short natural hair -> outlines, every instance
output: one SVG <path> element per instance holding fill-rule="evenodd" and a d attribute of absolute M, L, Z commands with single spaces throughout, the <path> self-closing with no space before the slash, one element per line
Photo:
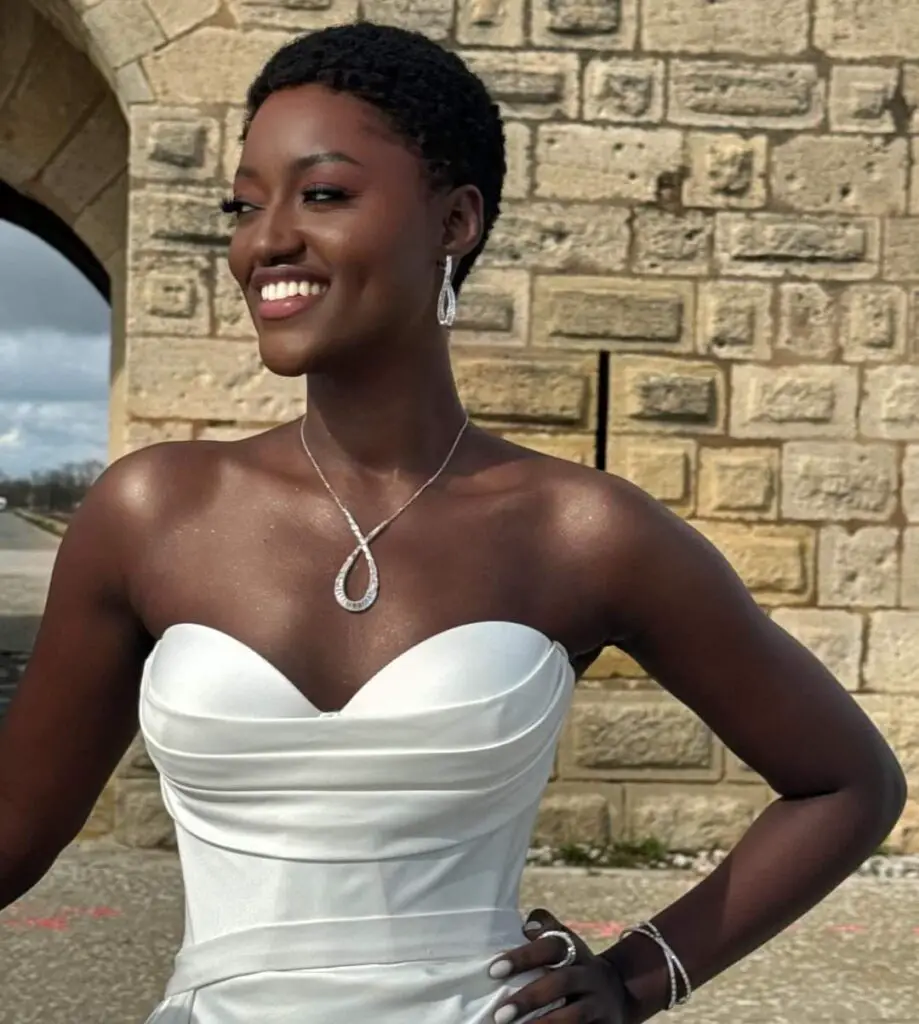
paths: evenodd
<path fill-rule="evenodd" d="M 483 234 L 478 246 L 461 261 L 453 281 L 459 289 L 482 250 L 499 214 L 506 165 L 505 142 L 501 115 L 481 79 L 472 72 L 459 57 L 417 32 L 365 22 L 327 28 L 295 39 L 274 53 L 248 90 L 244 138 L 257 111 L 269 96 L 280 90 L 316 83 L 337 92 L 350 94 L 376 107 L 425 163 L 433 187 L 452 188 L 469 184 L 479 188 L 484 200 Z"/>

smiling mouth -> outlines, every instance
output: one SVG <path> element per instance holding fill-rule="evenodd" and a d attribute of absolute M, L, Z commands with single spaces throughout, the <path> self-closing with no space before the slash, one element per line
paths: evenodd
<path fill-rule="evenodd" d="M 263 285 L 257 292 L 259 296 L 258 313 L 264 319 L 285 319 L 309 310 L 320 302 L 329 289 L 329 284 L 324 282 L 296 280 L 274 282 Z"/>

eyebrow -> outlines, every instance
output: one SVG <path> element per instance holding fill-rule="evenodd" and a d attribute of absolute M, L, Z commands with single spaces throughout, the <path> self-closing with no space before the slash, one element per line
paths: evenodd
<path fill-rule="evenodd" d="M 344 153 L 337 151 L 324 151 L 297 158 L 291 163 L 291 170 L 295 173 L 301 173 L 323 163 L 346 163 L 357 166 L 361 166 L 358 161 Z M 259 177 L 254 169 L 241 165 L 237 168 L 237 176 L 251 179 Z"/>

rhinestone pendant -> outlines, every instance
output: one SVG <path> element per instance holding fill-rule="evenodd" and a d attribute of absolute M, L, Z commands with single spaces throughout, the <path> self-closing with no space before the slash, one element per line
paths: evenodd
<path fill-rule="evenodd" d="M 351 553 L 343 564 L 336 578 L 334 586 L 334 595 L 337 602 L 342 608 L 351 613 L 359 613 L 367 610 L 376 602 L 379 592 L 379 572 L 374 558 L 366 541 L 362 539 L 361 544 Z M 349 598 L 347 592 L 347 581 L 362 553 L 367 561 L 369 578 L 367 587 L 363 596 L 356 601 Z"/>

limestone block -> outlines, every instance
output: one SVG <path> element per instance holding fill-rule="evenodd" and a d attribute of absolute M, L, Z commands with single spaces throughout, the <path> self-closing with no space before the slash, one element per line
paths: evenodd
<path fill-rule="evenodd" d="M 813 532 L 808 526 L 752 524 L 710 520 L 699 520 L 692 523 L 726 557 L 759 604 L 764 606 L 809 604 L 813 599 L 815 546 Z"/>
<path fill-rule="evenodd" d="M 723 432 L 725 415 L 723 371 L 716 364 L 700 360 L 685 360 L 623 354 L 610 362 L 610 386 L 611 426 L 613 433 L 639 432 L 712 434 Z"/>
<path fill-rule="evenodd" d="M 653 837 L 671 851 L 691 851 L 731 848 L 737 843 L 767 802 L 764 789 L 749 786 L 676 788 L 636 784 L 628 786 L 626 797 L 628 835 L 635 842 Z"/>
<path fill-rule="evenodd" d="M 2 144 L 0 148 L 0 177 L 16 187 L 36 177 L 84 119 L 98 106 L 105 94 L 105 84 L 85 57 L 56 33 L 47 30 L 40 37 L 39 43 L 30 51 L 28 63 L 2 109 Z"/>
<path fill-rule="evenodd" d="M 128 285 L 127 331 L 130 337 L 155 334 L 196 337 L 207 336 L 211 333 L 210 301 L 211 283 L 211 262 L 207 256 L 181 253 L 135 253 L 132 257 Z"/>
<path fill-rule="evenodd" d="M 178 420 L 160 420 L 156 421 L 140 420 L 131 420 L 128 426 L 127 438 L 129 451 L 135 451 L 153 444 L 165 442 L 188 441 L 193 438 L 193 427 L 190 422 Z"/>
<path fill-rule="evenodd" d="M 229 186 L 233 181 L 241 157 L 242 145 L 241 136 L 244 124 L 245 114 L 244 109 L 233 106 L 225 114 L 223 120 L 223 149 L 221 157 L 220 172 L 221 180 Z"/>
<path fill-rule="evenodd" d="M 641 47 L 649 50 L 694 53 L 741 53 L 759 56 L 791 56 L 804 51 L 808 45 L 808 0 L 763 0 L 755 5 L 743 0 L 721 0 L 717 4 L 707 0 L 643 0 L 642 15 Z"/>
<path fill-rule="evenodd" d="M 789 209 L 815 213 L 896 215 L 906 213 L 908 149 L 906 140 L 886 137 L 818 136 L 799 135 L 772 148 L 771 185 L 773 198 Z"/>
<path fill-rule="evenodd" d="M 529 195 L 533 176 L 533 165 L 534 149 L 532 129 L 529 125 L 517 122 L 505 122 L 505 144 L 507 168 L 502 198 L 506 200 L 523 199 Z"/>
<path fill-rule="evenodd" d="M 38 30 L 43 29 L 44 25 L 31 4 L 4 4 L 0 12 L 0 109 L 27 65 Z"/>
<path fill-rule="evenodd" d="M 518 424 L 589 430 L 595 428 L 597 384 L 595 358 L 571 356 L 547 358 L 489 356 L 469 350 L 455 353 L 453 364 L 460 393 L 471 415 L 481 421 L 513 426 Z"/>
<path fill-rule="evenodd" d="M 598 58 L 588 61 L 584 76 L 584 116 L 587 121 L 612 121 L 618 123 L 654 123 L 662 120 L 664 108 L 664 62 L 658 59 L 616 58 Z"/>
<path fill-rule="evenodd" d="M 666 504 L 680 514 L 686 515 L 692 513 L 694 476 L 697 443 L 691 439 L 675 438 L 651 439 L 645 436 L 615 435 L 609 438 L 607 468 L 624 477 L 658 500 Z"/>
<path fill-rule="evenodd" d="M 531 39 L 536 46 L 556 49 L 569 47 L 579 49 L 593 49 L 606 51 L 627 50 L 633 48 L 637 35 L 637 0 L 531 0 L 532 6 Z"/>
<path fill-rule="evenodd" d="M 357 19 L 359 12 L 358 0 L 267 0 L 230 0 L 230 7 L 239 25 L 245 30 L 258 29 L 274 29 L 299 34 L 353 21 Z M 176 4 L 185 0 L 171 0 Z"/>
<path fill-rule="evenodd" d="M 684 187 L 685 202 L 689 206 L 742 209 L 755 209 L 765 205 L 768 146 L 766 137 L 761 135 L 749 137 L 721 132 L 690 132 L 687 136 L 687 147 L 689 159 L 689 176 Z"/>
<path fill-rule="evenodd" d="M 593 204 L 580 203 L 564 204 L 540 202 L 504 203 L 502 213 L 482 255 L 482 264 L 489 266 L 540 271 L 588 274 L 601 274 L 625 270 L 630 241 L 630 211 L 603 203 Z"/>
<path fill-rule="evenodd" d="M 775 128 L 783 130 L 813 128 L 818 126 L 823 118 L 825 103 L 825 84 L 814 66 L 806 64 L 750 64 L 727 61 L 675 61 L 671 63 L 668 117 L 675 124 L 736 128 Z"/>
<path fill-rule="evenodd" d="M 829 121 L 831 129 L 836 132 L 847 132 L 887 134 L 895 130 L 890 105 L 896 90 L 898 75 L 896 67 L 881 65 L 858 65 L 840 64 L 832 67 L 829 106 Z"/>
<path fill-rule="evenodd" d="M 362 0 L 362 13 L 366 20 L 393 25 L 418 31 L 440 43 L 448 40 L 454 25 L 454 0 Z"/>
<path fill-rule="evenodd" d="M 894 281 L 919 279 L 919 217 L 912 218 L 892 218 L 887 221 L 885 227 L 885 240 L 883 265 L 884 277 Z"/>
<path fill-rule="evenodd" d="M 697 339 L 699 351 L 723 359 L 734 360 L 767 359 L 770 351 L 773 326 L 772 303 L 772 284 L 759 282 L 705 281 L 699 287 Z"/>
<path fill-rule="evenodd" d="M 906 805 L 900 818 L 885 842 L 885 846 L 893 853 L 902 854 L 919 854 L 919 800 L 907 799 Z"/>
<path fill-rule="evenodd" d="M 507 441 L 552 457 L 568 460 L 584 466 L 596 467 L 597 444 L 595 434 L 585 433 L 550 433 L 546 432 L 510 430 L 498 432 Z"/>
<path fill-rule="evenodd" d="M 128 378 L 127 410 L 134 419 L 171 419 L 179 415 L 190 420 L 274 424 L 301 416 L 305 407 L 305 389 L 302 379 L 276 377 L 263 366 L 255 342 L 237 342 L 203 338 L 135 336 L 131 344 L 131 372 Z"/>
<path fill-rule="evenodd" d="M 911 165 L 912 169 L 910 179 L 910 194 L 909 213 L 914 215 L 919 213 L 919 181 L 919 139 L 913 138 L 910 142 Z M 919 131 L 919 118 L 914 111 L 911 123 L 911 131 L 915 132 Z"/>
<path fill-rule="evenodd" d="M 151 52 L 167 41 L 166 37 L 145 0 L 103 0 L 85 13 L 83 21 L 94 42 L 110 68 L 116 69 Z"/>
<path fill-rule="evenodd" d="M 841 526 L 821 528 L 818 549 L 819 600 L 822 605 L 833 606 L 881 608 L 897 606 L 900 570 L 899 534 L 896 529 L 884 526 L 865 527 L 849 532 Z"/>
<path fill-rule="evenodd" d="M 131 109 L 131 173 L 133 178 L 142 180 L 196 183 L 204 183 L 216 178 L 221 150 L 221 123 L 215 118 L 203 115 L 199 109 L 192 107 L 166 107 L 150 104 L 144 104 Z"/>
<path fill-rule="evenodd" d="M 710 731 L 690 710 L 669 697 L 656 694 L 634 694 L 598 695 L 586 693 L 574 701 L 569 720 L 569 732 L 562 749 L 561 774 L 567 779 L 606 778 L 612 780 L 632 778 L 677 778 L 708 780 L 716 778 L 720 769 L 720 757 Z"/>
<path fill-rule="evenodd" d="M 86 207 L 73 224 L 74 231 L 104 264 L 126 247 L 128 197 L 128 177 L 126 169 Z"/>
<path fill-rule="evenodd" d="M 704 517 L 767 520 L 776 518 L 778 498 L 778 474 L 779 456 L 775 449 L 764 447 L 731 447 L 727 448 L 703 448 L 700 454 L 699 515 Z"/>
<path fill-rule="evenodd" d="M 854 691 L 860 687 L 860 669 L 863 651 L 864 619 L 860 614 L 839 610 L 792 608 L 778 608 L 773 611 L 771 617 L 780 626 L 811 651 L 847 690 Z"/>
<path fill-rule="evenodd" d="M 115 838 L 124 845 L 136 849 L 175 849 L 176 843 L 174 825 L 163 805 L 158 782 L 154 779 L 143 779 L 118 779 L 115 784 Z"/>
<path fill-rule="evenodd" d="M 221 0 L 147 0 L 148 5 L 167 36 L 171 38 L 187 31 L 216 14 L 220 7 Z M 291 0 L 287 0 L 288 6 Z"/>
<path fill-rule="evenodd" d="M 245 89 L 277 49 L 291 39 L 289 33 L 256 29 L 246 32 L 210 25 L 204 25 L 174 40 L 143 59 L 142 63 L 158 102 L 167 105 L 241 104 L 245 97 Z"/>
<path fill-rule="evenodd" d="M 469 0 L 458 5 L 457 20 L 457 38 L 461 45 L 507 47 L 523 46 L 525 39 L 524 0 Z"/>
<path fill-rule="evenodd" d="M 919 609 L 919 528 L 909 527 L 904 530 L 903 537 L 901 584 L 900 605 L 905 608 L 914 609 Z"/>
<path fill-rule="evenodd" d="M 221 212 L 220 204 L 225 192 L 221 189 L 187 187 L 181 191 L 152 187 L 132 190 L 130 199 L 133 248 L 138 251 L 169 251 L 184 250 L 202 252 L 218 250 L 224 251 L 230 240 L 232 221 Z"/>
<path fill-rule="evenodd" d="M 831 56 L 848 60 L 857 60 L 890 56 L 919 57 L 919 8 L 910 0 L 817 0 L 815 11 L 814 42 L 816 47 Z"/>
<path fill-rule="evenodd" d="M 610 842 L 610 809 L 605 795 L 595 792 L 577 792 L 552 790 L 542 799 L 533 835 L 533 845 L 557 848 L 576 843 L 584 843 L 603 848 Z"/>
<path fill-rule="evenodd" d="M 777 350 L 805 359 L 816 361 L 831 359 L 838 349 L 835 318 L 835 305 L 832 295 L 821 285 L 813 283 L 793 283 L 779 285 L 779 327 L 776 339 Z"/>
<path fill-rule="evenodd" d="M 864 680 L 867 688 L 878 692 L 919 694 L 919 613 L 911 611 L 882 610 L 874 612 L 869 616 L 868 653 L 864 669 Z M 907 769 L 914 777 L 919 767 L 919 744 L 910 742 L 909 749 L 913 760 Z M 919 714 L 915 714 L 911 722 L 912 728 L 919 728 Z"/>
<path fill-rule="evenodd" d="M 898 480 L 898 456 L 894 445 L 806 441 L 787 443 L 784 447 L 782 466 L 782 513 L 784 517 L 806 520 L 854 521 L 883 522 L 889 519 L 896 507 Z"/>
<path fill-rule="evenodd" d="M 894 362 L 901 359 L 906 347 L 907 309 L 907 297 L 904 291 L 896 286 L 880 285 L 851 285 L 842 292 L 840 302 L 840 325 L 839 336 L 844 360 L 848 362 Z"/>
<path fill-rule="evenodd" d="M 202 425 L 195 430 L 195 439 L 205 441 L 216 441 L 222 443 L 228 443 L 246 439 L 264 431 L 267 428 L 263 425 L 248 426 L 243 424 L 235 424 L 231 426 L 223 425 Z"/>
<path fill-rule="evenodd" d="M 126 163 L 128 146 L 127 128 L 114 95 L 108 92 L 78 131 L 57 153 L 41 174 L 40 185 L 53 194 L 57 202 L 62 204 L 73 219 L 123 171 Z"/>
<path fill-rule="evenodd" d="M 847 280 L 867 279 L 877 274 L 879 255 L 879 225 L 877 219 L 798 216 L 769 213 L 719 213 L 716 217 L 716 253 L 722 272 L 730 276 L 783 277 L 790 275 L 805 278 Z"/>
<path fill-rule="evenodd" d="M 464 285 L 458 300 L 456 321 L 451 336 L 454 344 L 485 344 L 501 346 L 523 346 L 529 341 L 530 278 L 525 270 L 499 270 L 477 266 Z"/>
<path fill-rule="evenodd" d="M 134 61 L 120 67 L 115 74 L 115 91 L 120 105 L 125 112 L 134 104 L 148 103 L 154 101 L 154 96 L 145 72 L 139 61 Z"/>
<path fill-rule="evenodd" d="M 231 275 L 227 261 L 222 253 L 214 256 L 214 277 L 215 283 L 213 292 L 214 328 L 217 336 L 224 338 L 239 338 L 254 339 L 255 332 L 248 306 L 239 285 Z"/>
<path fill-rule="evenodd" d="M 785 439 L 790 438 L 854 438 L 856 430 L 856 411 L 858 384 L 856 367 L 839 366 L 767 366 L 736 364 L 732 369 L 731 432 L 739 438 Z"/>
<path fill-rule="evenodd" d="M 902 365 L 871 368 L 866 371 L 860 421 L 861 431 L 866 438 L 882 438 L 896 440 L 919 440 L 919 367 Z"/>
<path fill-rule="evenodd" d="M 699 211 L 684 211 L 679 215 L 655 208 L 640 208 L 633 212 L 633 227 L 635 243 L 633 267 L 640 274 L 671 274 L 683 276 L 704 276 L 710 272 L 714 222 L 709 214 Z"/>
<path fill-rule="evenodd" d="M 504 117 L 512 118 L 546 119 L 577 118 L 581 106 L 578 55 L 571 53 L 546 54 L 529 51 L 482 51 L 462 51 L 460 55 L 475 74 L 482 78 L 492 97 L 498 104 Z"/>
<path fill-rule="evenodd" d="M 660 175 L 678 173 L 682 164 L 683 134 L 673 129 L 552 124 L 539 126 L 537 137 L 536 197 L 578 200 L 625 200 L 647 204 L 655 199 Z"/>
<path fill-rule="evenodd" d="M 903 463 L 903 477 L 902 504 L 908 522 L 919 523 L 919 445 L 906 445 Z"/>
<path fill-rule="evenodd" d="M 651 350 L 673 352 L 688 352 L 692 343 L 693 295 L 691 283 L 642 281 L 630 278 L 557 276 L 553 277 L 536 276 L 534 285 L 533 344 L 624 351 Z"/>

